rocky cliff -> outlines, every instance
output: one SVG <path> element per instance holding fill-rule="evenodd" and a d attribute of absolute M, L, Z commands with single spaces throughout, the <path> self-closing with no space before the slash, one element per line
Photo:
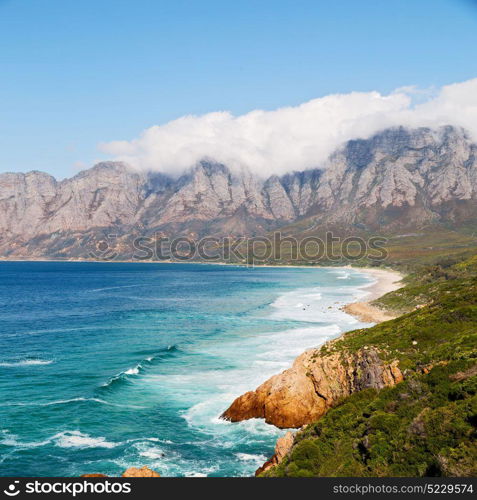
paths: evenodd
<path fill-rule="evenodd" d="M 222 415 L 224 419 L 235 422 L 253 418 L 264 418 L 266 422 L 281 428 L 298 428 L 317 420 L 339 401 L 355 392 L 369 388 L 381 389 L 386 386 L 392 386 L 404 379 L 397 361 L 383 363 L 377 349 L 366 346 L 354 353 L 334 352 L 325 355 L 322 348 L 308 350 L 297 358 L 290 369 L 272 377 L 256 389 L 238 397 Z M 328 347 L 332 346 L 334 342 L 329 342 Z"/>
<path fill-rule="evenodd" d="M 406 286 L 387 295 L 387 306 L 396 306 L 402 311 L 402 304 L 406 302 L 408 312 L 370 328 L 351 331 L 317 349 L 307 351 L 296 360 L 292 368 L 268 380 L 257 389 L 237 398 L 223 416 L 235 421 L 259 416 L 278 426 L 304 426 L 293 435 L 288 433 L 277 442 L 274 455 L 257 471 L 257 475 L 275 477 L 368 477 L 475 476 L 477 460 L 476 432 L 477 386 L 476 344 L 477 306 L 477 258 L 465 253 L 450 265 L 447 257 L 435 266 L 423 267 L 408 277 Z"/>
<path fill-rule="evenodd" d="M 59 181 L 42 172 L 0 174 L 0 255 L 7 257 L 87 257 L 97 241 L 109 233 L 117 237 L 117 252 L 125 258 L 130 258 L 131 238 L 160 231 L 169 235 L 184 235 L 196 237 L 211 235 L 256 235 L 312 216 L 317 224 L 339 224 L 371 230 L 413 226 L 429 223 L 474 221 L 477 213 L 477 147 L 463 130 L 448 126 L 435 130 L 424 128 L 412 130 L 401 128 L 386 130 L 368 139 L 349 141 L 323 164 L 304 172 L 292 172 L 282 177 L 272 176 L 266 180 L 245 170 L 232 172 L 227 166 L 204 160 L 178 178 L 173 178 L 157 173 L 136 171 L 123 163 L 104 162 L 69 179 Z"/>

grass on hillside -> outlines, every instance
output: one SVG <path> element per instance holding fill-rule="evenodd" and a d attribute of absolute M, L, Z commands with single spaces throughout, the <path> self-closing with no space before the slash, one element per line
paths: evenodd
<path fill-rule="evenodd" d="M 425 267 L 407 278 L 408 284 L 405 288 L 389 294 L 379 301 L 381 305 L 406 310 L 417 308 L 395 319 L 368 329 L 362 329 L 347 333 L 340 340 L 322 348 L 322 352 L 335 351 L 353 352 L 366 346 L 374 346 L 378 348 L 384 361 L 399 360 L 399 365 L 405 376 L 405 381 L 393 387 L 379 391 L 367 390 L 354 394 L 329 411 L 324 417 L 298 434 L 292 454 L 278 466 L 265 472 L 266 476 L 471 476 L 477 473 L 477 256 L 455 263 L 447 260 L 436 266 Z"/>
<path fill-rule="evenodd" d="M 307 477 L 314 476 L 371 477 L 403 476 L 410 477 L 433 476 L 477 476 L 477 448 L 476 439 L 477 417 L 477 381 L 475 359 L 455 360 L 444 366 L 436 366 L 426 375 L 417 375 L 394 387 L 378 391 L 369 389 L 352 395 L 344 403 L 329 411 L 326 416 L 297 435 L 296 444 L 290 457 L 263 475 L 271 477 Z"/>
<path fill-rule="evenodd" d="M 258 240 L 255 245 L 254 260 L 250 256 L 251 252 L 245 243 L 237 246 L 243 258 L 235 261 L 239 263 L 301 265 L 332 265 L 337 266 L 348 265 L 366 267 L 391 267 L 406 273 L 411 273 L 423 266 L 434 265 L 447 259 L 456 261 L 468 258 L 477 253 L 477 237 L 473 234 L 468 234 L 440 226 L 406 231 L 401 234 L 392 233 L 386 234 L 367 233 L 358 229 L 354 231 L 347 228 L 329 228 L 334 237 L 339 238 L 336 243 L 321 246 L 321 254 L 317 245 L 310 243 L 306 250 L 310 254 L 310 258 L 305 258 L 290 240 L 285 241 L 289 237 L 293 237 L 299 244 L 308 237 L 319 238 L 322 242 L 326 242 L 327 227 L 308 231 L 304 229 L 304 221 L 279 230 L 283 242 L 279 250 L 275 248 L 275 233 L 268 234 L 268 242 Z M 384 248 L 387 253 L 383 260 L 381 251 L 370 248 L 370 237 L 385 238 Z M 362 239 L 365 244 L 366 251 L 364 256 L 360 256 L 361 244 L 356 243 L 344 244 L 349 237 Z"/>

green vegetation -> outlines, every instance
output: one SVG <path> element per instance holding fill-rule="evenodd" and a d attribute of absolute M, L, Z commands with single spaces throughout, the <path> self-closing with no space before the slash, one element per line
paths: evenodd
<path fill-rule="evenodd" d="M 289 241 L 282 244 L 279 249 L 275 248 L 274 232 L 268 235 L 269 244 L 256 245 L 258 258 L 254 263 L 314 265 L 345 265 L 381 267 L 391 266 L 395 269 L 408 273 L 413 272 L 421 266 L 430 266 L 450 260 L 459 261 L 475 255 L 477 251 L 477 228 L 474 223 L 471 227 L 449 227 L 442 225 L 430 225 L 423 227 L 411 226 L 390 231 L 366 231 L 357 226 L 353 227 L 336 225 L 324 226 L 311 217 L 281 228 L 279 232 L 283 241 L 290 237 L 299 242 L 309 238 L 318 238 L 324 242 L 328 241 L 326 236 L 330 231 L 337 241 L 322 248 L 322 254 L 312 243 L 307 249 L 310 258 L 305 258 L 300 249 Z M 373 237 L 384 238 L 386 257 L 383 261 L 381 252 L 371 248 L 370 242 Z M 366 255 L 359 257 L 361 245 L 345 242 L 350 238 L 358 238 L 366 242 Z M 244 245 L 238 247 L 246 254 Z M 266 256 L 263 260 L 260 255 Z"/>
<path fill-rule="evenodd" d="M 400 313 L 408 312 L 431 303 L 440 296 L 446 287 L 452 289 L 460 286 L 465 285 L 465 280 L 477 276 L 477 256 L 473 255 L 469 258 L 464 258 L 462 255 L 458 257 L 448 257 L 435 264 L 425 266 L 421 265 L 403 280 L 408 285 L 396 291 L 385 295 L 374 302 L 375 305 L 382 308 Z M 449 286 L 445 285 L 446 282 Z"/>
<path fill-rule="evenodd" d="M 475 369 L 475 360 L 458 360 L 443 366 L 436 366 L 426 375 L 415 375 L 397 386 L 379 391 L 367 390 L 354 394 L 315 424 L 309 426 L 297 435 L 297 442 L 289 458 L 276 467 L 267 471 L 265 475 L 277 477 L 290 476 L 475 476 L 477 472 L 477 446 L 476 442 L 477 410 L 477 373 Z"/>
<path fill-rule="evenodd" d="M 278 466 L 265 472 L 266 476 L 472 476 L 477 473 L 477 256 L 459 261 L 447 259 L 435 265 L 423 267 L 408 277 L 405 288 L 387 295 L 377 302 L 381 305 L 403 311 L 413 310 L 395 319 L 370 328 L 350 332 L 330 347 L 324 347 L 322 351 L 339 350 L 353 352 L 367 346 L 377 346 L 384 361 L 399 360 L 399 365 L 405 376 L 405 381 L 393 387 L 380 390 L 366 390 L 352 395 L 327 413 L 324 417 L 297 434 L 296 443 L 289 457 Z"/>

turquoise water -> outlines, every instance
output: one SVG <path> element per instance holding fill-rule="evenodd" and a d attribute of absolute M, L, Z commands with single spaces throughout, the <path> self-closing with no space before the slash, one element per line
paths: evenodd
<path fill-rule="evenodd" d="M 217 418 L 235 398 L 288 366 L 300 352 L 361 324 L 338 309 L 342 304 L 367 295 L 364 287 L 372 281 L 367 275 L 346 269 L 257 268 L 185 264 L 62 263 L 46 262 L 26 263 L 0 262 L 0 476 L 70 476 L 98 472 L 117 476 L 128 466 L 147 465 L 167 476 L 250 476 L 273 451 L 275 441 L 283 432 L 256 419 L 234 425 Z"/>

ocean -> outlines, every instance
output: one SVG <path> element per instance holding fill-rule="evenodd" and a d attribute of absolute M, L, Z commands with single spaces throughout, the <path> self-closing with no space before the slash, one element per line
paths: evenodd
<path fill-rule="evenodd" d="M 359 271 L 340 268 L 273 268 L 188 264 L 45 262 L 0 262 L 0 476 L 78 476 L 86 473 L 121 474 L 127 467 L 147 465 L 165 476 L 249 476 L 272 454 L 276 439 L 285 432 L 258 420 L 235 423 L 225 422 L 218 417 L 238 396 L 291 365 L 296 355 L 344 332 L 364 325 L 340 310 L 341 305 L 365 297 L 372 278 Z"/>

